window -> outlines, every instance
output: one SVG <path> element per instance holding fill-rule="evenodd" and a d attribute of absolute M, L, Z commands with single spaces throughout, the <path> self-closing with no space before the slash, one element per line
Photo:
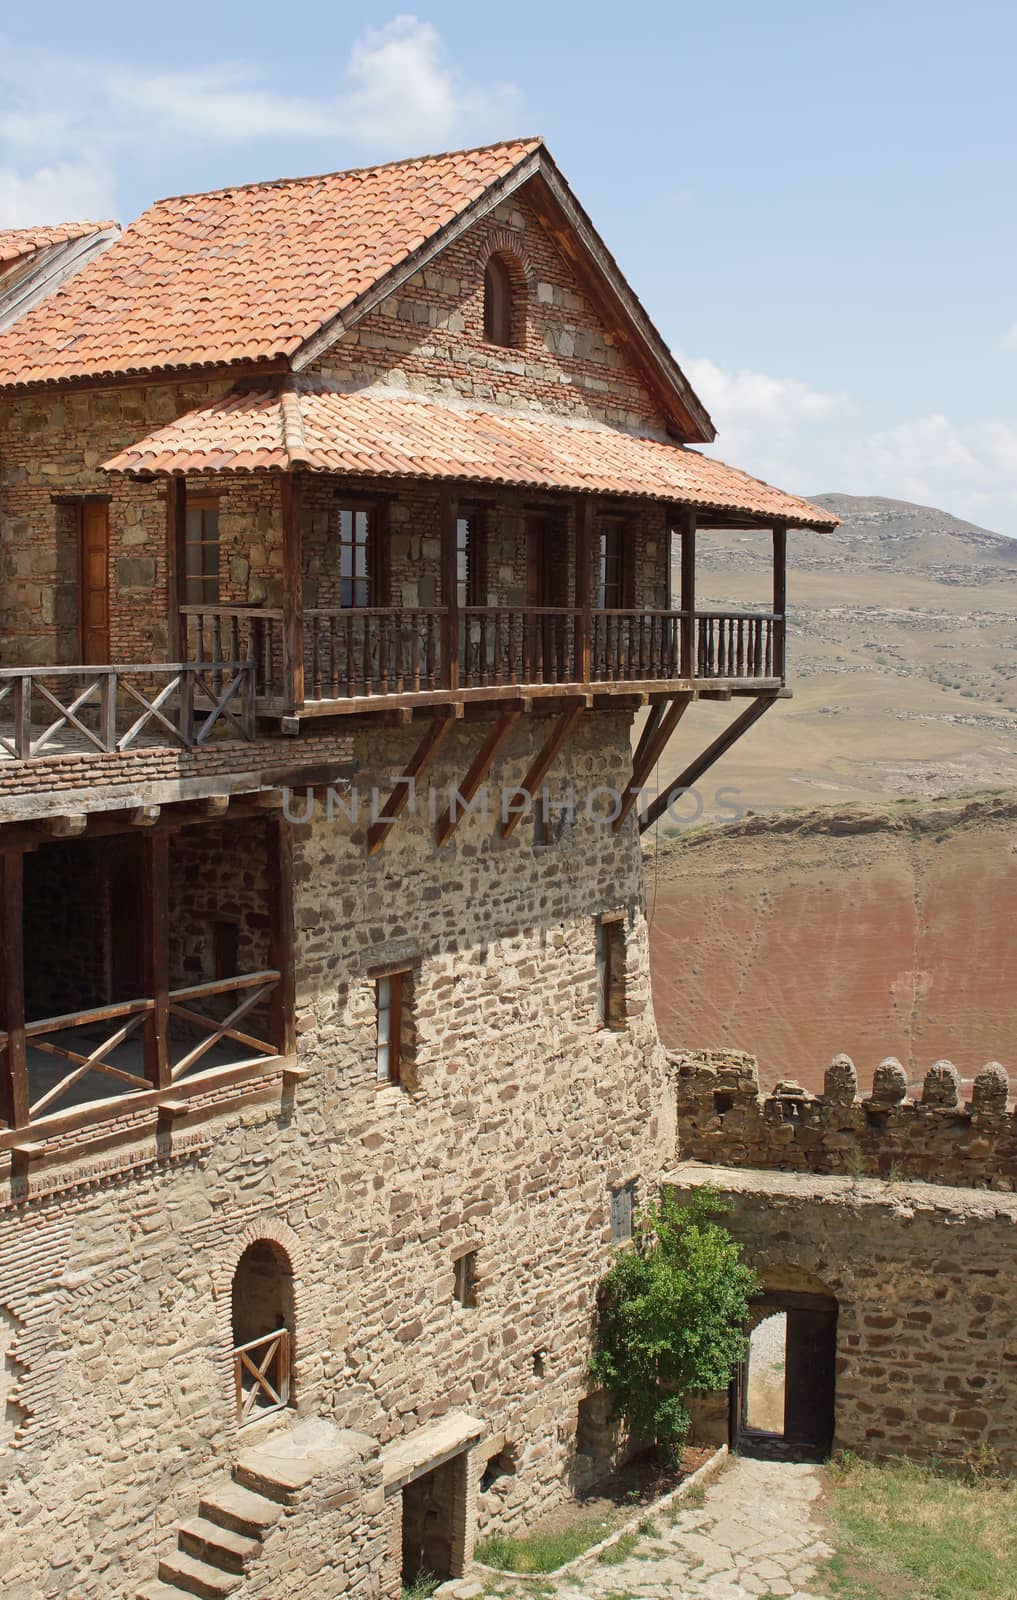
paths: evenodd
<path fill-rule="evenodd" d="M 473 1248 L 454 1259 L 454 1281 L 453 1292 L 455 1301 L 463 1307 L 471 1308 L 477 1305 L 477 1251 Z"/>
<path fill-rule="evenodd" d="M 475 513 L 458 517 L 456 524 L 456 568 L 457 600 L 460 608 L 482 607 L 485 603 L 480 517 Z"/>
<path fill-rule="evenodd" d="M 625 936 L 623 919 L 619 916 L 601 919 L 597 924 L 596 937 L 597 1015 L 600 1027 L 618 1030 L 625 1028 Z"/>
<path fill-rule="evenodd" d="M 612 1242 L 618 1243 L 631 1240 L 633 1236 L 636 1189 L 636 1184 L 633 1180 L 611 1191 L 610 1202 L 610 1225 Z"/>
<path fill-rule="evenodd" d="M 185 523 L 185 603 L 193 605 L 217 605 L 220 598 L 220 555 L 218 502 L 211 499 L 189 499 L 187 503 Z"/>
<path fill-rule="evenodd" d="M 375 515 L 373 508 L 344 507 L 339 510 L 339 550 L 340 606 L 344 608 L 365 608 L 375 603 L 376 578 Z"/>
<path fill-rule="evenodd" d="M 626 529 L 621 521 L 605 523 L 599 530 L 598 610 L 618 610 L 627 608 L 628 600 L 627 564 L 625 539 Z"/>
<path fill-rule="evenodd" d="M 407 1065 L 406 1032 L 410 995 L 411 973 L 409 969 L 401 969 L 376 978 L 376 1073 L 378 1084 L 401 1084 L 404 1079 L 404 1071 Z"/>
<path fill-rule="evenodd" d="M 484 337 L 488 342 L 507 347 L 513 346 L 513 289 L 510 271 L 503 257 L 492 255 L 486 264 L 484 283 Z"/>

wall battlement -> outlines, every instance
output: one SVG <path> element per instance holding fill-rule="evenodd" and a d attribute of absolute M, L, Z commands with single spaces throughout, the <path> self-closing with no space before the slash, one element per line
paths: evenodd
<path fill-rule="evenodd" d="M 815 1096 L 793 1081 L 780 1082 L 770 1094 L 761 1093 L 756 1058 L 738 1051 L 668 1052 L 677 1081 L 681 1157 L 722 1166 L 917 1179 L 932 1183 L 1012 1191 L 1017 1189 L 1017 1113 L 1009 1109 L 1009 1080 L 1005 1068 L 991 1061 L 975 1076 L 969 1101 L 962 1100 L 960 1075 L 950 1061 L 937 1061 L 926 1074 L 920 1099 L 908 1097 L 905 1070 L 895 1058 L 886 1058 L 875 1070 L 870 1093 L 859 1097 L 856 1069 L 848 1056 L 836 1055 L 825 1073 L 824 1094 Z"/>

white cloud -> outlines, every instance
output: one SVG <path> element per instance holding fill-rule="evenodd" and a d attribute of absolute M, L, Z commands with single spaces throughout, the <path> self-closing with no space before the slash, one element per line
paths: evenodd
<path fill-rule="evenodd" d="M 934 505 L 1003 533 L 1017 535 L 1017 421 L 994 418 L 961 425 L 938 412 L 885 427 L 872 426 L 859 403 L 846 395 L 818 390 L 803 381 L 750 371 L 727 371 L 706 358 L 683 360 L 683 369 L 710 411 L 718 432 L 715 453 L 761 477 L 801 494 L 829 491 L 884 496 Z"/>
<path fill-rule="evenodd" d="M 112 173 L 101 162 L 94 165 L 65 162 L 42 168 L 23 176 L 10 167 L 0 166 L 0 227 L 22 227 L 76 220 L 105 220 L 114 213 L 114 183 Z"/>
<path fill-rule="evenodd" d="M 1017 320 L 1010 327 L 1004 336 L 1002 342 L 1003 349 L 1011 351 L 1017 351 Z"/>
<path fill-rule="evenodd" d="M 110 211 L 111 174 L 126 151 L 156 145 L 163 151 L 210 143 L 235 145 L 260 140 L 322 140 L 335 145 L 335 166 L 347 159 L 351 147 L 386 154 L 409 154 L 451 143 L 508 135 L 517 116 L 520 96 L 512 84 L 472 85 L 447 60 L 441 37 L 431 23 L 402 14 L 381 27 L 369 27 L 354 41 L 333 96 L 291 95 L 276 92 L 259 68 L 244 62 L 213 63 L 196 69 L 155 73 L 125 61 L 78 61 L 46 51 L 21 49 L 0 37 L 0 226 L 18 224 L 35 203 L 47 211 L 30 214 L 33 221 L 58 220 L 96 210 Z"/>

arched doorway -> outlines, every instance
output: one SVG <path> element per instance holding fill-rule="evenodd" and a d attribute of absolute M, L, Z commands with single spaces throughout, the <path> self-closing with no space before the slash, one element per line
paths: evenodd
<path fill-rule="evenodd" d="M 762 1458 L 804 1461 L 827 1459 L 832 1446 L 835 1422 L 835 1396 L 837 1300 L 826 1292 L 776 1289 L 763 1291 L 751 1301 L 749 1349 L 732 1385 L 730 1443 L 739 1453 Z"/>
<path fill-rule="evenodd" d="M 271 1239 L 257 1239 L 246 1247 L 235 1269 L 232 1285 L 232 1323 L 234 1370 L 238 1421 L 246 1424 L 270 1412 L 285 1409 L 291 1402 L 294 1317 L 292 1266 L 285 1250 Z"/>

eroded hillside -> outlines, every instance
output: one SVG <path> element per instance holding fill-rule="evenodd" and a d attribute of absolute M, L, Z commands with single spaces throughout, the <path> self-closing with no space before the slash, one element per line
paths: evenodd
<path fill-rule="evenodd" d="M 963 800 L 812 809 L 775 817 L 752 816 L 733 828 L 701 830 L 665 842 L 647 863 L 654 998 L 661 1035 L 671 1047 L 736 1047 L 757 1054 L 765 1086 L 790 1076 L 817 1090 L 831 1055 L 844 1050 L 854 1058 L 864 1084 L 881 1057 L 897 1055 L 916 1084 L 934 1060 L 947 1056 L 968 1078 L 989 1059 L 999 1059 L 1017 1077 L 1017 795 L 985 795 Z"/>

